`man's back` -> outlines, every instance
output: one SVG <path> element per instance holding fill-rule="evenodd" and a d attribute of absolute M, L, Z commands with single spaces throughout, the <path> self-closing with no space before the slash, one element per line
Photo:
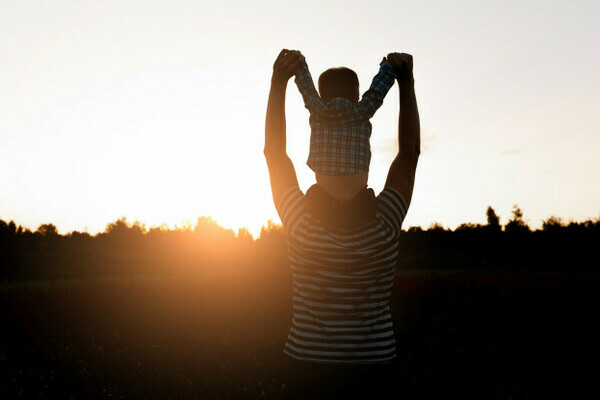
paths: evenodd
<path fill-rule="evenodd" d="M 389 305 L 398 253 L 398 236 L 407 207 L 401 195 L 392 188 L 385 188 L 376 199 L 370 190 L 354 203 L 330 200 L 339 211 L 340 221 L 348 222 L 344 215 L 367 208 L 369 192 L 373 198 L 373 214 L 357 225 L 341 227 L 336 225 L 335 216 L 329 211 L 320 214 L 312 208 L 310 196 L 306 196 L 297 188 L 292 188 L 283 195 L 281 201 L 280 215 L 285 227 L 294 286 L 293 293 L 293 321 L 284 352 L 295 359 L 332 363 L 369 363 L 386 361 L 395 357 L 395 344 L 393 327 Z"/>

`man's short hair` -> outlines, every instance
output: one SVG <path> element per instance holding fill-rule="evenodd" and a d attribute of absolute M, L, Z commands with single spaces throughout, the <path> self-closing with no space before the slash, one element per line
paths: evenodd
<path fill-rule="evenodd" d="M 337 97 L 342 97 L 354 102 L 358 102 L 359 98 L 359 83 L 357 74 L 351 69 L 344 67 L 329 68 L 319 76 L 318 83 L 320 97 L 325 102 Z"/>

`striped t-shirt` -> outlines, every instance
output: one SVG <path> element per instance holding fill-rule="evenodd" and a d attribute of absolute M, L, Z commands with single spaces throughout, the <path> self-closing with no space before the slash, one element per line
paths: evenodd
<path fill-rule="evenodd" d="M 284 193 L 279 204 L 279 214 L 286 232 L 290 265 L 293 277 L 293 318 L 284 353 L 296 359 L 337 364 L 378 362 L 393 359 L 396 351 L 392 319 L 389 306 L 398 254 L 398 239 L 402 223 L 407 211 L 406 203 L 398 191 L 390 187 L 385 188 L 376 198 L 376 216 L 356 227 L 347 229 L 333 228 L 314 216 L 307 206 L 306 197 L 298 187 L 292 187 Z"/>

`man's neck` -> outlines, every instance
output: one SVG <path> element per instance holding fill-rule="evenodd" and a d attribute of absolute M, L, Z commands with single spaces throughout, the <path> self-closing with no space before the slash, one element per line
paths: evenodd
<path fill-rule="evenodd" d="M 368 171 L 362 173 L 351 175 L 326 175 L 315 173 L 317 184 L 333 197 L 341 201 L 347 201 L 351 199 L 363 189 L 367 186 L 368 178 Z"/>

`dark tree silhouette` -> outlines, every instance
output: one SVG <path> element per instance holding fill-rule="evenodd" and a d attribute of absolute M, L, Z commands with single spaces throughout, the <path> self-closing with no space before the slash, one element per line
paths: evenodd
<path fill-rule="evenodd" d="M 55 225 L 50 223 L 43 224 L 34 232 L 12 221 L 8 222 L 0 220 L 0 280 L 7 281 L 140 275 L 222 274 L 227 275 L 242 274 L 258 276 L 276 273 L 286 277 L 288 257 L 283 226 L 272 221 L 262 228 L 259 236 L 255 241 L 247 229 L 241 228 L 236 234 L 233 230 L 224 228 L 210 217 L 199 217 L 195 226 L 171 229 L 165 225 L 148 229 L 140 222 L 129 223 L 124 217 L 108 224 L 104 232 L 93 235 L 76 231 L 63 235 L 59 234 Z M 583 259 L 594 252 L 600 237 L 600 219 L 565 223 L 560 218 L 552 216 L 544 221 L 542 229 L 533 231 L 527 226 L 520 208 L 515 204 L 512 215 L 503 232 L 500 226 L 499 217 L 491 207 L 487 207 L 487 224 L 464 223 L 453 231 L 436 222 L 425 230 L 420 227 L 407 227 L 401 234 L 398 268 L 403 269 L 454 269 L 495 268 L 560 270 L 564 268 L 586 270 L 594 268 L 594 264 Z"/>
<path fill-rule="evenodd" d="M 505 227 L 505 231 L 509 233 L 522 233 L 531 231 L 529 227 L 523 218 L 523 214 L 522 210 L 516 205 L 513 206 L 512 214 L 513 214 L 511 218 Z"/>
<path fill-rule="evenodd" d="M 429 226 L 428 231 L 438 232 L 442 232 L 446 231 L 446 230 L 442 224 L 438 222 L 434 222 Z"/>
<path fill-rule="evenodd" d="M 58 235 L 58 231 L 55 225 L 50 223 L 46 223 L 48 224 L 41 224 L 36 231 L 36 233 L 38 233 L 42 235 L 43 236 L 54 236 Z"/>
<path fill-rule="evenodd" d="M 486 209 L 487 221 L 487 225 L 486 227 L 488 231 L 496 232 L 500 232 L 502 228 L 501 227 L 499 217 L 491 206 L 488 206 L 487 211 Z"/>
<path fill-rule="evenodd" d="M 459 225 L 456 229 L 457 232 L 473 232 L 477 231 L 483 227 L 479 224 L 469 223 L 464 223 Z"/>
<path fill-rule="evenodd" d="M 556 232 L 564 230 L 566 227 L 563 223 L 562 219 L 558 217 L 552 216 L 547 219 L 543 221 L 542 228 L 543 231 L 550 232 Z"/>

